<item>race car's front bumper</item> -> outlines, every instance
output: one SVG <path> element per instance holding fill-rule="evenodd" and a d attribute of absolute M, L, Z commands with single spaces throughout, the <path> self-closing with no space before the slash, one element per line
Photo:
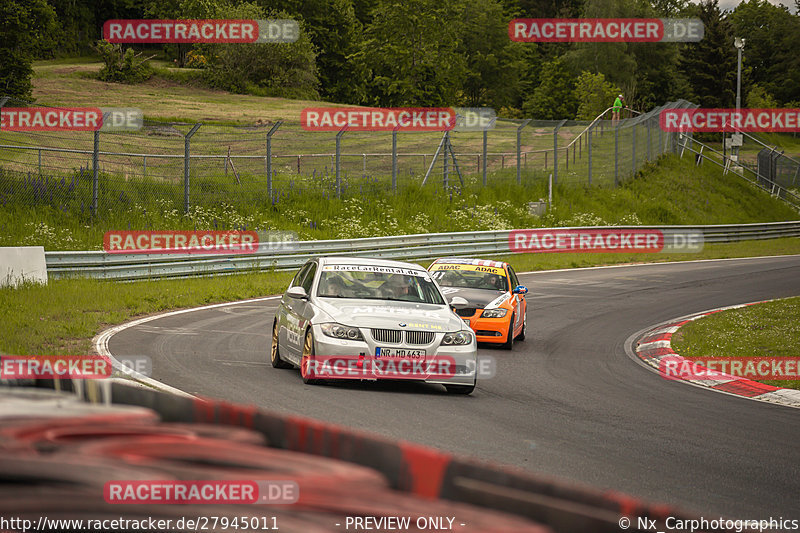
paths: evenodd
<path fill-rule="evenodd" d="M 433 342 L 426 345 L 394 344 L 380 343 L 371 338 L 368 328 L 360 328 L 363 340 L 352 340 L 329 337 L 324 334 L 319 325 L 314 325 L 315 355 L 318 369 L 328 360 L 332 362 L 329 366 L 321 369 L 326 373 L 320 379 L 393 379 L 419 381 L 435 384 L 450 385 L 472 385 L 476 383 L 477 373 L 477 346 L 474 336 L 470 344 L 462 345 L 441 345 L 444 333 L 436 333 Z M 376 356 L 376 348 L 389 348 L 395 350 L 424 351 L 424 356 Z M 376 378 L 374 373 L 370 373 L 363 369 L 372 367 L 391 370 L 382 373 Z M 339 362 L 352 368 L 334 368 Z"/>
<path fill-rule="evenodd" d="M 509 316 L 498 318 L 482 318 L 481 315 L 484 309 L 478 309 L 474 315 L 470 317 L 462 317 L 466 324 L 467 322 L 476 336 L 477 342 L 486 343 L 506 343 L 508 332 L 510 325 L 510 320 Z"/>

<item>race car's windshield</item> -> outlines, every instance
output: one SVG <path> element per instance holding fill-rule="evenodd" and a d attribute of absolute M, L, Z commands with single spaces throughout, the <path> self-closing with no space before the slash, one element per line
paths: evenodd
<path fill-rule="evenodd" d="M 425 273 L 403 269 L 376 269 L 384 271 L 368 270 L 340 270 L 341 265 L 324 266 L 317 289 L 317 297 L 336 298 L 367 299 L 390 300 L 445 305 L 444 299 L 436 286 Z"/>
<path fill-rule="evenodd" d="M 445 287 L 466 288 L 490 290 L 501 291 L 507 291 L 508 287 L 507 280 L 505 276 L 492 272 L 483 272 L 472 270 L 451 270 L 437 270 L 432 273 L 432 276 L 440 286 Z"/>

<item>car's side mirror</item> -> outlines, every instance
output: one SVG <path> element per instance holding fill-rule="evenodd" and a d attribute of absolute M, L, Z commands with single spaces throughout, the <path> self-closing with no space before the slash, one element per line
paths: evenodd
<path fill-rule="evenodd" d="M 463 298 L 458 296 L 454 296 L 449 302 L 451 307 L 458 309 L 462 309 L 467 308 L 469 304 L 467 300 Z"/>
<path fill-rule="evenodd" d="M 288 289 L 286 293 L 290 298 L 299 299 L 307 299 L 308 296 L 304 288 L 300 286 L 295 286 Z"/>
<path fill-rule="evenodd" d="M 513 289 L 512 293 L 515 294 L 526 294 L 529 292 L 528 291 L 527 287 L 521 285 L 518 285 Z"/>

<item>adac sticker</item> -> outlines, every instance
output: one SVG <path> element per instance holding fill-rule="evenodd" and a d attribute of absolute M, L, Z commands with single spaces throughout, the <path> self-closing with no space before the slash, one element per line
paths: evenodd
<path fill-rule="evenodd" d="M 432 270 L 437 271 L 455 270 L 464 271 L 472 271 L 495 274 L 498 275 L 504 275 L 503 268 L 481 265 L 461 264 L 447 263 L 442 263 L 431 266 Z"/>

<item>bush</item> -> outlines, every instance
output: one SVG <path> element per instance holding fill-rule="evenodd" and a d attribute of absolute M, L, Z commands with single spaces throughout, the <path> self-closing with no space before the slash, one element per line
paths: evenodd
<path fill-rule="evenodd" d="M 140 83 L 152 77 L 153 71 L 146 59 L 140 59 L 141 52 L 137 55 L 131 47 L 123 51 L 121 44 L 113 44 L 103 40 L 96 44 L 95 49 L 99 52 L 104 63 L 98 74 L 98 78 L 102 81 L 121 83 Z"/>
<path fill-rule="evenodd" d="M 186 56 L 186 68 L 203 68 L 207 67 L 208 63 L 206 57 L 201 53 L 195 50 L 191 50 Z"/>

